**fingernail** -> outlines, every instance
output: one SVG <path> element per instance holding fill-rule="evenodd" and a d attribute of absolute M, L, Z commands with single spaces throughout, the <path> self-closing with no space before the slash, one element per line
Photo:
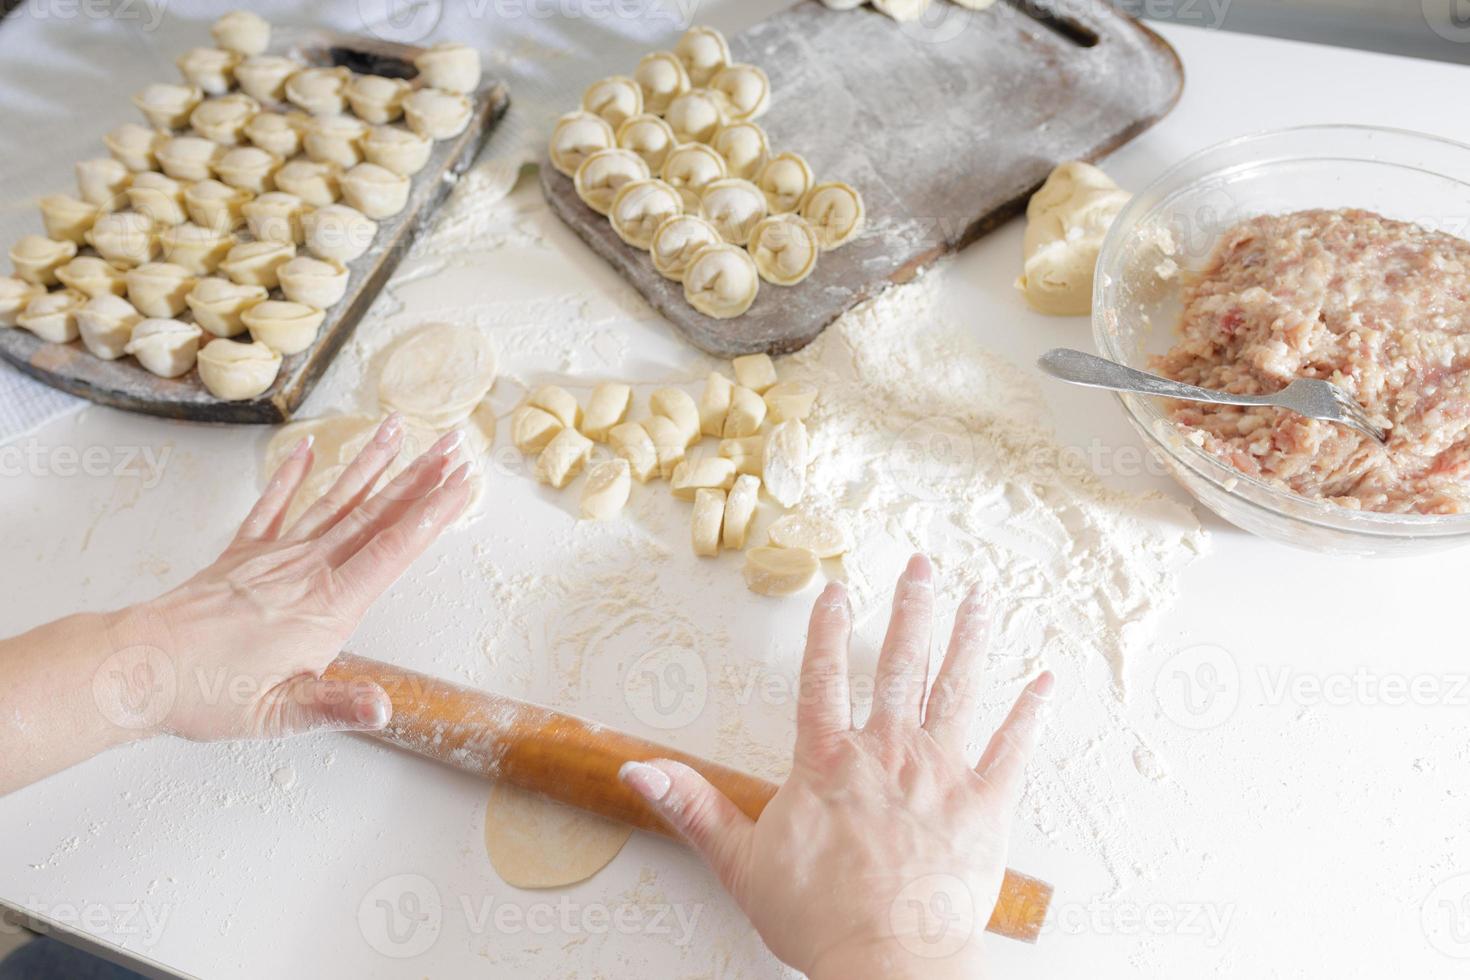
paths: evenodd
<path fill-rule="evenodd" d="M 1043 671 L 1032 683 L 1032 689 L 1034 694 L 1041 698 L 1049 698 L 1053 691 L 1055 684 L 1055 676 L 1049 671 Z"/>
<path fill-rule="evenodd" d="M 464 441 L 465 435 L 463 429 L 455 429 L 438 440 L 431 449 L 431 452 L 441 456 L 448 456 L 457 450 Z"/>
<path fill-rule="evenodd" d="M 399 413 L 395 412 L 388 416 L 380 426 L 373 440 L 380 445 L 387 445 L 397 436 L 401 429 L 402 423 L 402 417 Z"/>
<path fill-rule="evenodd" d="M 454 488 L 465 482 L 469 474 L 469 464 L 465 463 L 458 468 L 444 481 L 444 486 L 449 489 Z"/>
<path fill-rule="evenodd" d="M 314 435 L 309 434 L 297 442 L 291 453 L 291 458 L 301 458 L 307 455 L 311 449 L 314 443 Z"/>
<path fill-rule="evenodd" d="M 354 708 L 354 714 L 358 724 L 371 729 L 381 729 L 386 726 L 390 718 L 391 706 L 384 698 L 373 696 L 364 696 L 357 701 Z"/>
<path fill-rule="evenodd" d="M 631 761 L 623 764 L 619 771 L 619 778 L 648 802 L 655 803 L 662 801 L 669 791 L 671 784 L 669 776 L 659 769 L 642 762 Z"/>
<path fill-rule="evenodd" d="M 910 581 L 923 584 L 932 584 L 933 577 L 932 572 L 932 565 L 928 557 L 922 554 L 915 554 L 911 559 L 904 574 Z"/>
<path fill-rule="evenodd" d="M 850 604 L 846 588 L 841 582 L 829 582 L 819 597 L 819 604 L 828 608 L 847 610 Z"/>

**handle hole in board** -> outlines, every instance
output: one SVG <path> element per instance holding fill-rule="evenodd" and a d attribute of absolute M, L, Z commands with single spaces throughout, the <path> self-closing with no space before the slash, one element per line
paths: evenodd
<path fill-rule="evenodd" d="M 1075 18 L 1051 10 L 1034 0 L 1006 0 L 1013 8 L 1070 42 L 1082 48 L 1093 48 L 1099 43 L 1100 37 L 1094 30 Z"/>

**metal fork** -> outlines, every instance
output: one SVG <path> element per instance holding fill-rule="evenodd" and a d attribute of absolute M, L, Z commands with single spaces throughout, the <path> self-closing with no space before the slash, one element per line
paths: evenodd
<path fill-rule="evenodd" d="M 1312 379 L 1295 379 L 1280 391 L 1266 395 L 1236 394 L 1208 389 L 1152 375 L 1100 357 L 1072 349 L 1058 348 L 1043 354 L 1037 363 L 1043 371 L 1061 380 L 1080 385 L 1184 400 L 1242 406 L 1264 405 L 1283 408 L 1304 416 L 1348 426 L 1383 445 L 1388 441 L 1386 432 L 1374 425 L 1356 401 L 1339 387 L 1329 382 Z"/>

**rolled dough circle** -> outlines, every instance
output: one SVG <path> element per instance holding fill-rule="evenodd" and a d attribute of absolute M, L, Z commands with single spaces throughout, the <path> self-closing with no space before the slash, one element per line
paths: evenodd
<path fill-rule="evenodd" d="M 492 788 L 486 812 L 485 838 L 488 855 L 498 875 L 508 884 L 520 888 L 553 888 L 571 885 L 591 877 L 613 860 L 631 835 L 632 828 L 527 792 L 509 784 L 498 783 Z"/>

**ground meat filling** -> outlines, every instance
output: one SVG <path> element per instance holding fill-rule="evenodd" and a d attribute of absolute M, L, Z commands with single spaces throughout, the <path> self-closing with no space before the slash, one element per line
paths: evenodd
<path fill-rule="evenodd" d="M 1349 508 L 1386 512 L 1457 513 L 1470 509 L 1470 241 L 1363 211 L 1317 211 L 1248 219 L 1225 234 L 1204 270 L 1185 284 L 1179 343 L 1153 364 L 1165 376 L 1212 389 L 1254 394 L 1278 391 L 1295 378 L 1323 379 L 1344 387 L 1391 436 L 1385 448 L 1346 427 L 1308 419 L 1283 410 L 1173 403 L 1168 412 L 1202 447 L 1242 471 L 1307 497 L 1325 499 Z"/>

